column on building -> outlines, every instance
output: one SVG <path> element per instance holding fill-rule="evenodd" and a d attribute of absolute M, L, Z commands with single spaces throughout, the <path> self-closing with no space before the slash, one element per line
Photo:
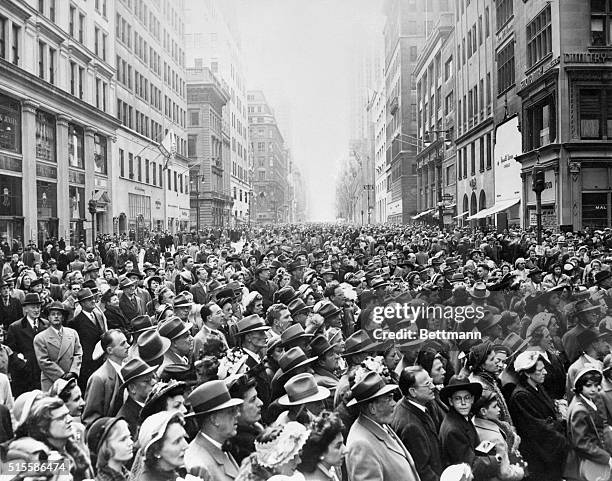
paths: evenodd
<path fill-rule="evenodd" d="M 69 176 L 68 161 L 68 124 L 69 118 L 62 115 L 58 115 L 56 121 L 57 167 L 57 205 L 59 221 L 58 232 L 58 238 L 63 238 L 68 243 L 70 224 L 70 216 L 65 213 L 70 212 L 69 185 L 68 180 Z"/>
<path fill-rule="evenodd" d="M 24 245 L 32 241 L 36 242 L 38 236 L 37 229 L 37 212 L 36 159 L 36 143 L 28 139 L 36 139 L 36 111 L 39 105 L 29 99 L 22 102 L 22 138 L 24 138 L 22 152 L 23 157 L 22 168 L 22 188 L 23 204 L 24 226 Z"/>

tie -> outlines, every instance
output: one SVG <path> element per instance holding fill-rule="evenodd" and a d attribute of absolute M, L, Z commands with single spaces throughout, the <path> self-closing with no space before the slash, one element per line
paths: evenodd
<path fill-rule="evenodd" d="M 36 332 L 38 332 L 38 320 L 36 320 L 38 319 L 34 320 L 33 325 L 33 330 Z"/>

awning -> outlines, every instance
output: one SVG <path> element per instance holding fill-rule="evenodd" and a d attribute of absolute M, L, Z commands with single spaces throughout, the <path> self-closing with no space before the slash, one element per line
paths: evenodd
<path fill-rule="evenodd" d="M 492 207 L 482 210 L 471 216 L 466 219 L 468 220 L 474 220 L 484 218 L 497 213 L 505 210 L 511 207 L 520 202 L 520 198 L 513 198 L 500 201 L 496 203 Z"/>
<path fill-rule="evenodd" d="M 463 217 L 469 213 L 470 212 L 466 211 L 464 212 L 463 212 L 458 215 L 453 217 L 453 218 L 457 219 Z"/>
<path fill-rule="evenodd" d="M 435 209 L 430 209 L 425 211 L 424 211 L 413 216 L 412 217 L 413 220 L 416 220 L 427 215 L 431 213 Z"/>

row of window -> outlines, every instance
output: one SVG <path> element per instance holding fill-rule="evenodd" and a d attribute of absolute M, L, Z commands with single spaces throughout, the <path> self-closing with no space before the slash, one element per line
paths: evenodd
<path fill-rule="evenodd" d="M 479 171 L 484 173 L 485 165 L 487 170 L 492 168 L 492 150 L 491 133 L 488 133 L 477 140 L 462 148 L 457 150 L 457 175 L 459 180 L 476 175 L 476 145 L 478 142 L 479 148 Z M 468 155 L 469 154 L 470 161 L 469 165 L 470 167 L 468 175 Z"/>
<path fill-rule="evenodd" d="M 152 162 L 147 159 L 143 160 L 141 156 L 135 156 L 131 153 L 127 153 L 127 169 L 126 166 L 126 157 L 124 149 L 119 149 L 119 155 L 120 177 L 163 188 L 163 176 L 164 166 L 160 163 Z M 171 169 L 167 169 L 167 180 L 166 185 L 169 190 L 173 190 L 178 193 L 188 194 L 188 176 Z"/>
<path fill-rule="evenodd" d="M 242 202 L 244 197 L 244 201 L 247 202 L 248 200 L 248 191 L 244 191 L 244 195 L 243 194 L 243 190 L 241 189 L 237 189 L 234 185 L 233 190 L 233 198 Z"/>
<path fill-rule="evenodd" d="M 481 14 L 477 21 L 467 33 L 467 43 L 464 37 L 461 44 L 457 46 L 457 51 L 458 65 L 461 59 L 461 65 L 465 65 L 466 61 L 477 51 L 479 45 L 482 45 L 484 39 L 488 38 L 490 34 L 489 19 L 489 8 L 485 7 L 484 18 Z M 446 79 L 449 76 L 447 72 Z"/>

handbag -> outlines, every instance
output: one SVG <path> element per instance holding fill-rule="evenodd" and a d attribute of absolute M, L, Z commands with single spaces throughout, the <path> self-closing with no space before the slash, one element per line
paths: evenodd
<path fill-rule="evenodd" d="M 611 470 L 609 465 L 596 463 L 590 460 L 582 459 L 579 464 L 579 472 L 580 478 L 586 481 L 610 481 Z"/>

